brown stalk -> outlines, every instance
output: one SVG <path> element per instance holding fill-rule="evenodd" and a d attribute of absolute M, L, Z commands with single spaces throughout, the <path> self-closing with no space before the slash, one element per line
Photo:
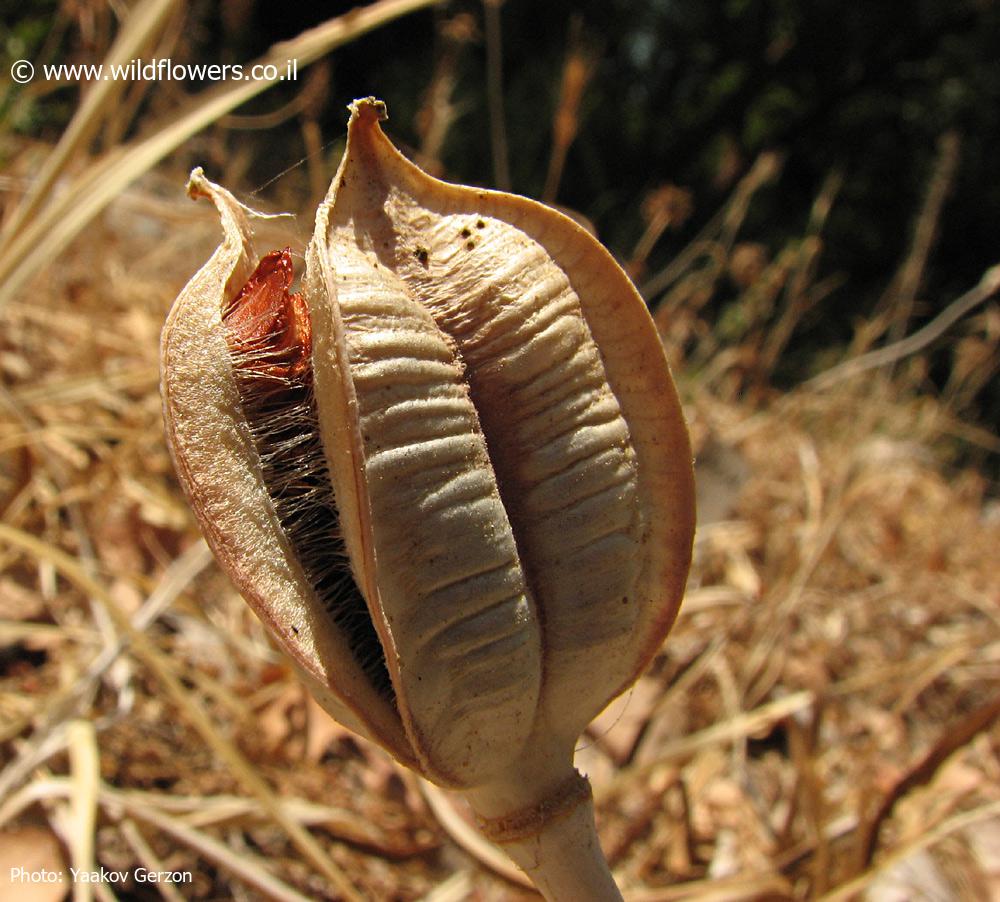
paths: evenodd
<path fill-rule="evenodd" d="M 824 390 L 853 377 L 887 365 L 918 352 L 936 340 L 971 310 L 993 297 L 1000 289 L 1000 263 L 986 271 L 977 285 L 951 303 L 945 310 L 915 333 L 897 342 L 850 359 L 808 380 L 805 385 L 815 389 Z"/>
<path fill-rule="evenodd" d="M 917 218 L 908 253 L 879 303 L 880 307 L 888 309 L 890 326 L 888 338 L 891 343 L 901 341 L 912 317 L 917 294 L 936 238 L 943 208 L 958 168 L 961 146 L 961 135 L 955 131 L 947 131 L 939 137 L 937 158 L 927 187 L 923 205 Z"/>
<path fill-rule="evenodd" d="M 825 295 L 811 288 L 824 246 L 820 236 L 830 211 L 843 183 L 843 174 L 838 170 L 833 170 L 826 178 L 814 202 L 806 236 L 800 241 L 798 259 L 785 293 L 785 306 L 777 322 L 769 330 L 761 352 L 760 371 L 763 375 L 772 372 L 802 317 Z"/>
<path fill-rule="evenodd" d="M 882 825 L 890 817 L 897 802 L 914 788 L 925 785 L 931 781 L 951 755 L 968 744 L 975 736 L 991 727 L 1000 715 L 1000 697 L 977 708 L 941 734 L 937 742 L 902 775 L 882 798 L 871 815 L 865 819 L 857 839 L 857 853 L 855 873 L 863 871 L 871 864 L 878 846 L 878 840 Z"/>
<path fill-rule="evenodd" d="M 552 147 L 544 186 L 541 199 L 549 204 L 556 200 L 568 151 L 578 132 L 582 99 L 593 72 L 597 54 L 582 37 L 582 21 L 579 16 L 572 16 L 570 23 L 569 46 L 563 68 L 559 98 L 553 117 L 552 136 Z"/>
<path fill-rule="evenodd" d="M 421 138 L 420 150 L 416 160 L 421 167 L 432 174 L 439 175 L 443 169 L 440 157 L 446 136 L 459 113 L 452 98 L 458 75 L 457 66 L 469 42 L 474 39 L 476 31 L 474 19 L 470 14 L 460 14 L 439 24 L 438 32 L 441 48 L 438 54 L 431 80 L 426 89 L 423 101 L 415 119 L 416 127 Z"/>
<path fill-rule="evenodd" d="M 648 256 L 667 228 L 679 228 L 691 214 L 693 207 L 691 192 L 672 184 L 666 184 L 652 191 L 643 201 L 642 211 L 646 224 L 646 228 L 634 248 L 629 258 L 628 270 L 634 278 L 644 270 Z"/>
<path fill-rule="evenodd" d="M 709 221 L 692 241 L 661 271 L 644 282 L 639 286 L 641 294 L 650 302 L 663 293 L 705 253 L 706 248 L 721 245 L 721 252 L 727 257 L 735 236 L 747 213 L 753 194 L 763 186 L 778 176 L 782 165 L 782 158 L 776 153 L 768 151 L 760 154 L 747 173 L 740 181 L 724 205 Z"/>

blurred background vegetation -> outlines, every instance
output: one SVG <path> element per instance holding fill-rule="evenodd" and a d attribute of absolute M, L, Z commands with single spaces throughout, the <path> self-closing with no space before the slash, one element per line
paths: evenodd
<path fill-rule="evenodd" d="M 990 0 L 847 5 L 833 0 L 616 0 L 560 2 L 452 0 L 398 19 L 339 48 L 182 144 L 167 160 L 179 179 L 190 166 L 204 163 L 210 176 L 296 211 L 305 212 L 340 157 L 347 101 L 373 93 L 388 101 L 392 138 L 445 178 L 544 198 L 584 215 L 635 278 L 681 354 L 697 340 L 702 355 L 685 361 L 694 373 L 710 368 L 719 350 L 756 335 L 754 360 L 744 355 L 725 369 L 731 392 L 786 389 L 844 357 L 911 333 L 969 288 L 1000 258 L 1000 156 L 995 149 L 1000 127 L 1000 5 Z M 55 143 L 80 100 L 79 85 L 36 81 L 23 87 L 6 78 L 10 60 L 99 63 L 113 41 L 124 6 L 99 0 L 38 0 L 3 4 L 2 153 L 9 159 L 28 141 Z M 181 4 L 146 57 L 168 56 L 175 62 L 246 62 L 353 5 L 231 1 Z M 990 318 L 964 322 L 923 356 L 914 384 L 950 394 L 961 414 L 988 427 L 1000 418 L 1000 394 L 995 387 L 996 308 Z M 168 81 L 129 86 L 119 114 L 92 141 L 94 151 L 134 137 L 210 84 Z M 963 449 L 990 468 L 982 448 Z M 495 133 L 502 121 L 506 161 Z M 688 248 L 683 271 L 671 263 Z M 491 53 L 500 70 L 489 77 Z"/>

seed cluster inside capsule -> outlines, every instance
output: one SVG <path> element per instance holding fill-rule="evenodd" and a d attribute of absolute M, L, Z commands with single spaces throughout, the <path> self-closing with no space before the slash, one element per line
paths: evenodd
<path fill-rule="evenodd" d="M 363 596 L 351 572 L 318 427 L 311 361 L 311 323 L 302 295 L 290 293 L 293 277 L 290 248 L 265 255 L 246 284 L 227 305 L 222 317 L 242 410 L 250 429 L 266 487 L 279 522 L 319 600 L 346 637 L 353 654 L 374 688 L 390 701 L 394 696 L 383 650 Z"/>

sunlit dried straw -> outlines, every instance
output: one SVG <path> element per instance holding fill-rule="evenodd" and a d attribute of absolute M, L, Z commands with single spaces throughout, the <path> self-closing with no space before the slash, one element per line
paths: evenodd
<path fill-rule="evenodd" d="M 225 114 L 278 82 L 277 76 L 272 80 L 250 80 L 221 84 L 193 98 L 166 123 L 160 124 L 146 135 L 129 144 L 119 146 L 85 169 L 66 190 L 51 198 L 43 209 L 4 245 L 0 257 L 0 307 L 20 290 L 35 273 L 45 268 L 87 224 L 132 182 L 192 136 Z M 376 3 L 332 20 L 276 45 L 254 63 L 262 65 L 275 64 L 283 71 L 284 61 L 294 58 L 304 67 L 341 45 L 402 15 L 435 4 L 441 0 L 382 0 Z"/>

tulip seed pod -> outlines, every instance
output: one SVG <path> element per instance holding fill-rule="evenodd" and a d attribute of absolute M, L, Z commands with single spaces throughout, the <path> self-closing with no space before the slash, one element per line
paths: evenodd
<path fill-rule="evenodd" d="M 222 217 L 224 241 L 176 300 L 162 335 L 162 389 L 169 442 L 182 484 L 214 552 L 243 595 L 288 651 L 319 701 L 337 720 L 386 748 L 396 759 L 439 784 L 466 792 L 486 834 L 504 847 L 550 900 L 619 898 L 596 841 L 589 785 L 572 767 L 574 744 L 587 723 L 645 668 L 675 619 L 690 561 L 695 512 L 691 453 L 679 403 L 655 328 L 638 293 L 605 249 L 571 220 L 541 204 L 507 194 L 450 185 L 428 176 L 398 153 L 380 129 L 385 105 L 371 98 L 352 103 L 347 146 L 306 251 L 302 295 L 291 294 L 290 252 L 272 252 L 255 265 L 249 211 L 196 170 L 188 190 L 212 198 Z"/>

